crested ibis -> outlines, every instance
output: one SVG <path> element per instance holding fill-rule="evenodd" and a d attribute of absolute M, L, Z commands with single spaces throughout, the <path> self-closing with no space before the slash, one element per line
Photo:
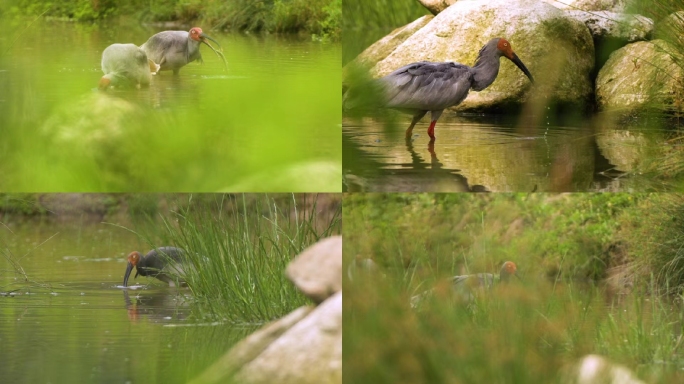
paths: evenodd
<path fill-rule="evenodd" d="M 110 86 L 135 86 L 139 88 L 142 85 L 149 85 L 152 74 L 157 72 L 159 66 L 154 63 L 141 48 L 133 44 L 112 44 L 105 49 L 102 54 L 101 68 L 104 74 L 99 83 L 99 88 L 105 90 Z"/>
<path fill-rule="evenodd" d="M 175 281 L 174 276 L 184 274 L 181 267 L 182 259 L 184 252 L 182 249 L 174 247 L 159 247 L 148 252 L 146 255 L 142 256 L 138 251 L 134 251 L 129 254 L 127 258 L 128 262 L 124 277 L 123 286 L 127 286 L 128 280 L 133 268 L 136 268 L 135 278 L 139 275 L 154 277 L 169 284 L 171 286 L 175 286 Z M 184 284 L 184 281 L 179 282 Z"/>
<path fill-rule="evenodd" d="M 475 91 L 482 91 L 494 82 L 499 72 L 500 60 L 502 56 L 510 60 L 534 83 L 533 77 L 523 63 L 513 51 L 509 42 L 503 38 L 493 38 L 480 49 L 474 67 L 452 62 L 432 62 L 424 61 L 408 64 L 379 79 L 380 84 L 385 96 L 384 105 L 389 108 L 396 109 L 413 115 L 412 121 L 406 132 L 407 140 L 411 137 L 414 126 L 427 112 L 431 112 L 431 122 L 428 131 L 431 141 L 435 141 L 434 130 L 437 121 L 444 109 L 458 105 L 465 99 L 471 89 Z"/>
<path fill-rule="evenodd" d="M 498 278 L 494 275 L 490 273 L 481 273 L 469 275 L 460 275 L 449 278 L 453 292 L 460 297 L 469 300 L 474 298 L 474 292 L 479 289 L 491 289 L 497 282 L 508 283 L 512 276 L 516 276 L 517 268 L 516 264 L 511 261 L 505 261 L 502 266 Z M 414 309 L 426 298 L 434 293 L 434 288 L 417 295 L 411 297 L 411 305 Z"/>
<path fill-rule="evenodd" d="M 194 27 L 187 31 L 166 31 L 160 32 L 150 37 L 141 47 L 147 54 L 150 59 L 159 64 L 161 71 L 172 70 L 174 75 L 178 75 L 180 69 L 189 63 L 197 60 L 203 62 L 199 48 L 201 43 L 207 45 L 218 55 L 222 58 L 225 64 L 225 59 L 222 54 L 211 46 L 206 40 L 214 42 L 221 49 L 220 45 L 217 41 L 203 33 L 202 29 L 198 27 Z"/>

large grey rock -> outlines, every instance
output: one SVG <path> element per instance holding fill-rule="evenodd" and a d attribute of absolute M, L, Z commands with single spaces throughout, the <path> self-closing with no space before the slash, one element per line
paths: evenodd
<path fill-rule="evenodd" d="M 278 383 L 283 384 L 330 384 L 342 382 L 342 292 L 339 292 L 321 304 L 305 318 L 300 321 L 267 347 L 259 356 L 241 368 L 235 376 L 237 382 L 241 383 L 260 384 Z"/>
<path fill-rule="evenodd" d="M 336 384 L 342 382 L 342 292 L 338 293 L 316 307 L 301 307 L 283 318 L 265 326 L 240 342 L 202 374 L 193 380 L 190 384 L 200 384 L 223 383 L 227 381 L 248 384 L 276 383 L 285 384 Z"/>
<path fill-rule="evenodd" d="M 320 303 L 336 293 L 341 291 L 342 287 L 342 236 L 334 236 L 322 240 L 304 250 L 288 266 L 286 272 L 288 277 L 301 291 L 315 302 Z"/>
<path fill-rule="evenodd" d="M 585 103 L 593 91 L 589 76 L 594 64 L 594 47 L 592 38 L 585 24 L 565 15 L 563 11 L 539 0 L 497 0 L 487 1 L 463 0 L 455 3 L 436 16 L 426 25 L 402 43 L 390 54 L 372 68 L 371 74 L 376 77 L 383 76 L 408 63 L 420 61 L 453 61 L 473 66 L 479 50 L 489 39 L 496 37 L 507 37 L 520 58 L 526 65 L 537 81 L 538 87 L 529 88 L 529 80 L 509 60 L 503 59 L 497 80 L 488 88 L 481 92 L 471 92 L 467 99 L 455 108 L 461 110 L 488 110 L 505 103 L 524 103 L 533 95 L 544 95 L 547 101 L 556 101 L 562 103 Z"/>
<path fill-rule="evenodd" d="M 654 24 L 652 20 L 640 15 L 625 14 L 606 11 L 601 11 L 589 12 L 578 10 L 568 10 L 565 14 L 585 24 L 589 29 L 592 35 L 596 39 L 600 39 L 611 38 L 623 40 L 630 42 L 645 40 L 649 37 L 653 30 Z"/>
<path fill-rule="evenodd" d="M 645 107 L 668 108 L 681 99 L 681 90 L 678 84 L 678 79 L 682 78 L 683 73 L 681 68 L 674 62 L 670 54 L 674 52 L 674 48 L 661 39 L 652 41 L 632 43 L 614 52 L 599 72 L 596 82 L 596 98 L 598 106 L 602 110 L 620 111 L 626 113 Z"/>
<path fill-rule="evenodd" d="M 302 307 L 282 318 L 263 327 L 240 342 L 190 384 L 234 382 L 249 384 L 275 383 L 288 384 L 336 384 L 342 382 L 342 294 L 341 290 L 342 250 L 342 238 L 338 235 L 320 241 L 305 250 L 288 266 L 287 273 L 300 289 L 306 289 L 315 301 L 321 303 L 316 307 Z"/>
<path fill-rule="evenodd" d="M 238 343 L 214 364 L 208 368 L 199 376 L 190 382 L 190 384 L 201 384 L 220 383 L 224 382 L 231 377 L 243 366 L 252 361 L 275 341 L 296 324 L 312 312 L 313 307 L 301 307 L 286 316 L 263 327 Z"/>

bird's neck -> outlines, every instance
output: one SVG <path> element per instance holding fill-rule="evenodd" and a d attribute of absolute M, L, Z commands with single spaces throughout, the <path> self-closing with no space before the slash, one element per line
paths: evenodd
<path fill-rule="evenodd" d="M 478 57 L 475 64 L 472 68 L 474 75 L 474 79 L 471 88 L 476 91 L 480 91 L 483 90 L 493 83 L 498 74 L 500 63 L 498 56 L 483 50 Z"/>

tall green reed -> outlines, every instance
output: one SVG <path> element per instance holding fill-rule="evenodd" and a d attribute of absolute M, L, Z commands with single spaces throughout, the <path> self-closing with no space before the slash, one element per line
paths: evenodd
<path fill-rule="evenodd" d="M 195 204 L 191 203 L 176 211 L 161 216 L 159 225 L 143 232 L 141 236 L 151 245 L 156 244 L 172 245 L 185 249 L 187 258 L 183 273 L 188 285 L 201 309 L 206 316 L 225 320 L 232 323 L 259 323 L 281 317 L 300 305 L 305 305 L 308 301 L 286 277 L 284 271 L 289 262 L 304 249 L 322 238 L 341 233 L 341 213 L 339 204 L 326 213 L 319 213 L 319 196 L 313 195 L 300 196 L 242 195 L 210 195 L 199 198 L 205 200 Z"/>

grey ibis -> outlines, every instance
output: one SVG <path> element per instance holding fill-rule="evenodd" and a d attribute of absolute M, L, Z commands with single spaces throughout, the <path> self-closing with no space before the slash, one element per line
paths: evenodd
<path fill-rule="evenodd" d="M 211 46 L 206 40 L 214 42 L 221 49 L 220 45 L 217 41 L 203 33 L 202 29 L 198 27 L 194 27 L 187 31 L 166 31 L 160 32 L 150 37 L 141 47 L 146 53 L 150 59 L 159 64 L 161 71 L 172 70 L 175 76 L 178 74 L 180 69 L 189 63 L 197 60 L 203 62 L 199 48 L 201 43 L 205 44 L 211 48 L 225 63 L 225 59 L 222 54 Z"/>
<path fill-rule="evenodd" d="M 467 97 L 469 90 L 482 91 L 494 82 L 499 72 L 500 60 L 502 56 L 510 60 L 534 83 L 533 77 L 523 63 L 513 51 L 510 43 L 505 39 L 500 37 L 492 39 L 482 47 L 473 67 L 453 62 L 431 62 L 425 61 L 408 64 L 381 78 L 380 82 L 386 97 L 384 106 L 414 115 L 412 121 L 406 132 L 406 139 L 411 137 L 414 126 L 427 112 L 431 112 L 431 123 L 427 131 L 431 141 L 435 141 L 434 130 L 435 126 L 444 109 L 458 105 Z"/>
<path fill-rule="evenodd" d="M 99 83 L 99 88 L 105 90 L 111 86 L 134 86 L 149 85 L 152 74 L 156 72 L 159 68 L 153 61 L 149 60 L 147 54 L 140 48 L 133 44 L 112 44 L 103 51 L 101 65 L 102 70 L 104 74 Z"/>
<path fill-rule="evenodd" d="M 184 252 L 182 249 L 174 247 L 159 247 L 148 252 L 146 255 L 142 256 L 138 251 L 134 251 L 129 254 L 127 258 L 128 262 L 124 277 L 123 286 L 127 286 L 129 277 L 134 266 L 136 270 L 135 278 L 139 275 L 154 277 L 169 284 L 171 286 L 175 286 L 175 282 L 174 275 L 182 275 L 183 271 L 181 266 Z"/>
<path fill-rule="evenodd" d="M 475 291 L 485 289 L 491 289 L 497 282 L 508 283 L 512 276 L 516 276 L 517 268 L 516 264 L 511 261 L 505 261 L 501 267 L 498 278 L 494 275 L 490 273 L 482 273 L 467 275 L 460 275 L 449 278 L 449 281 L 454 294 L 461 298 L 468 300 L 473 300 Z M 417 295 L 411 297 L 411 306 L 415 308 L 426 298 L 434 293 L 434 288 Z"/>

